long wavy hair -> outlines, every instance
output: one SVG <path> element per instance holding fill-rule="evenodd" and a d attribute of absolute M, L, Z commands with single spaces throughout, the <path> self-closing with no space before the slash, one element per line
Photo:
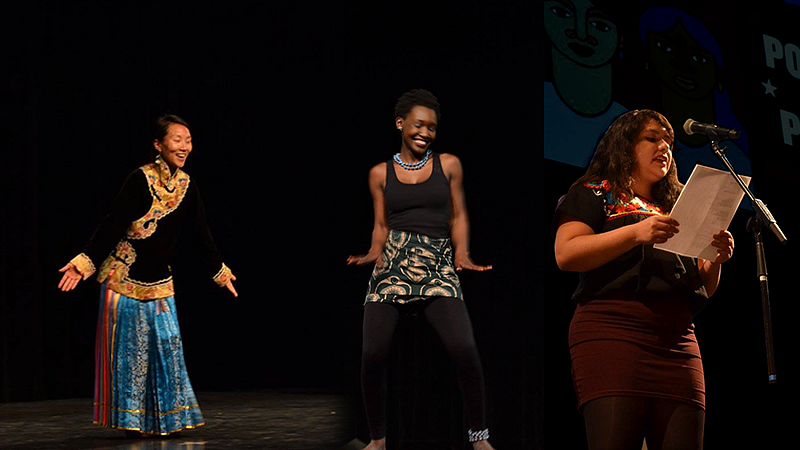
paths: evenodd
<path fill-rule="evenodd" d="M 665 128 L 670 138 L 674 143 L 674 131 L 668 120 L 661 114 L 652 110 L 633 110 L 620 115 L 611 125 L 600 140 L 586 173 L 571 186 L 577 186 L 589 181 L 608 180 L 612 193 L 619 198 L 632 198 L 634 194 L 632 187 L 632 178 L 637 169 L 637 162 L 634 149 L 638 136 L 645 128 L 648 123 L 652 120 Z M 670 211 L 683 187 L 677 176 L 677 169 L 673 158 L 666 175 L 653 186 L 652 194 L 654 198 L 648 199 L 657 202 Z"/>

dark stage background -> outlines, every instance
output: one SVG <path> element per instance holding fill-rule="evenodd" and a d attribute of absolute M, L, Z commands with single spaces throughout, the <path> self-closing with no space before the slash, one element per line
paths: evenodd
<path fill-rule="evenodd" d="M 463 273 L 462 280 L 486 375 L 492 441 L 500 448 L 526 449 L 543 447 L 543 327 L 539 220 L 532 220 L 539 167 L 530 156 L 531 67 L 534 30 L 529 9 L 492 2 L 429 3 L 412 7 L 352 6 L 322 2 L 265 4 L 201 2 L 190 5 L 33 5 L 3 14 L 0 137 L 3 149 L 0 309 L 0 402 L 91 397 L 98 284 L 89 280 L 67 295 L 56 290 L 60 268 L 80 250 L 127 176 L 151 154 L 150 125 L 160 112 L 182 115 L 191 125 L 195 148 L 185 168 L 200 188 L 217 245 L 237 277 L 238 301 L 198 275 L 189 251 L 178 255 L 173 265 L 186 360 L 195 391 L 290 389 L 333 391 L 351 395 L 357 413 L 341 422 L 362 440 L 368 440 L 358 387 L 363 292 L 371 269 L 345 266 L 346 256 L 367 251 L 373 219 L 366 174 L 371 166 L 390 157 L 399 148 L 393 124 L 393 104 L 404 91 L 419 87 L 433 91 L 441 101 L 443 118 L 433 150 L 458 154 L 464 166 L 473 260 L 495 266 L 488 274 Z M 412 318 L 401 325 L 391 361 L 389 432 L 394 448 L 463 448 L 466 429 L 454 375 L 440 344 L 422 321 Z"/>
<path fill-rule="evenodd" d="M 744 3 L 675 1 L 626 3 L 601 1 L 585 2 L 544 2 L 542 21 L 537 28 L 536 41 L 541 54 L 545 91 L 544 123 L 556 116 L 561 118 L 543 131 L 559 142 L 579 136 L 590 145 L 576 150 L 589 151 L 619 111 L 649 108 L 664 112 L 678 133 L 687 118 L 746 131 L 749 151 L 734 167 L 752 175 L 755 195 L 767 203 L 791 243 L 783 247 L 770 231 L 764 234 L 769 277 L 778 383 L 768 384 L 764 331 L 753 234 L 744 228 L 753 211 L 740 207 L 729 229 L 736 239 L 735 256 L 725 264 L 719 290 L 695 320 L 696 334 L 703 357 L 706 387 L 705 448 L 773 448 L 797 435 L 790 414 L 797 397 L 797 372 L 792 363 L 797 342 L 792 323 L 797 314 L 793 252 L 797 233 L 791 200 L 796 182 L 794 115 L 800 92 L 796 44 L 800 39 L 796 25 L 800 7 L 793 1 L 769 1 Z M 545 147 L 543 213 L 538 217 L 545 229 L 541 237 L 547 250 L 543 252 L 545 288 L 547 393 L 548 424 L 561 430 L 547 438 L 559 448 L 586 448 L 585 431 L 571 382 L 567 332 L 575 306 L 569 299 L 577 283 L 577 274 L 559 272 L 553 256 L 552 239 L 547 232 L 557 200 L 584 171 L 586 166 L 569 161 L 573 148 L 563 148 Z M 606 67 L 611 67 L 612 83 L 602 84 L 608 74 L 583 72 L 577 77 L 566 72 L 557 74 L 553 41 L 566 42 L 558 27 L 576 20 L 589 32 L 581 34 L 584 44 L 594 35 L 594 45 L 611 44 Z M 578 102 L 567 113 L 561 104 L 568 96 L 562 88 L 557 99 L 550 94 L 556 78 L 574 85 L 592 86 L 592 93 L 611 92 L 604 111 L 587 112 L 591 104 Z M 685 136 L 679 136 L 676 158 L 715 160 L 701 144 L 685 144 Z M 666 4 L 683 12 L 677 26 L 671 9 L 650 10 Z M 656 30 L 661 40 L 643 41 L 644 29 Z M 681 26 L 691 30 L 691 40 L 677 31 Z M 698 94 L 704 81 L 708 92 Z"/>

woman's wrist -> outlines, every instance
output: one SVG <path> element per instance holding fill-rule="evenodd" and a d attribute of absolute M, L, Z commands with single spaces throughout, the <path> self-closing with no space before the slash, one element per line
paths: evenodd
<path fill-rule="evenodd" d="M 91 259 L 84 253 L 80 253 L 71 260 L 70 263 L 74 269 L 79 273 L 84 280 L 91 276 L 96 270 L 94 265 Z"/>

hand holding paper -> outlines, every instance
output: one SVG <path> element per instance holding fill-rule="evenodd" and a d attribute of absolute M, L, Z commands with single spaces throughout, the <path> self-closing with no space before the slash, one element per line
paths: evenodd
<path fill-rule="evenodd" d="M 669 216 L 664 216 L 654 215 L 636 224 L 636 239 L 639 244 L 657 244 L 666 242 L 678 233 L 679 222 Z"/>
<path fill-rule="evenodd" d="M 730 259 L 733 253 L 734 246 L 734 242 L 732 234 L 725 230 L 714 236 L 713 246 L 717 248 L 716 259 L 711 260 L 712 264 L 720 264 Z"/>
<path fill-rule="evenodd" d="M 727 236 L 731 233 L 724 232 L 719 239 L 720 231 L 727 229 L 743 197 L 744 193 L 729 173 L 697 164 L 671 212 L 670 216 L 680 223 L 681 232 L 662 244 L 657 244 L 653 247 L 685 256 L 701 258 L 715 262 L 720 245 L 725 246 L 724 254 L 719 255 L 721 259 L 727 260 L 733 252 L 733 241 L 730 237 L 730 251 L 728 252 Z M 750 177 L 742 176 L 743 181 L 749 186 Z"/>

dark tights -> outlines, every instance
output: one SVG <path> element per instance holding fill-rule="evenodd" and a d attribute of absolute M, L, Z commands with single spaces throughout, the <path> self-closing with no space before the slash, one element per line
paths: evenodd
<path fill-rule="evenodd" d="M 690 404 L 658 398 L 625 396 L 613 396 L 596 399 L 587 403 L 583 412 L 585 420 L 589 450 L 640 450 L 645 439 L 649 450 L 701 450 L 704 430 L 704 411 L 698 407 Z"/>
<path fill-rule="evenodd" d="M 433 300 L 425 300 L 424 315 L 442 342 L 450 358 L 454 363 L 461 393 L 464 399 L 467 420 L 472 430 L 481 430 L 485 428 L 485 402 L 483 374 L 468 313 L 462 300 L 453 298 L 438 298 Z M 400 316 L 399 308 L 407 306 L 377 303 L 368 303 L 364 310 L 362 360 L 361 375 L 362 391 L 372 439 L 380 439 L 385 437 L 386 429 L 386 363 L 395 329 Z"/>

